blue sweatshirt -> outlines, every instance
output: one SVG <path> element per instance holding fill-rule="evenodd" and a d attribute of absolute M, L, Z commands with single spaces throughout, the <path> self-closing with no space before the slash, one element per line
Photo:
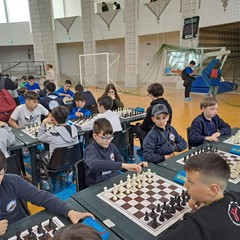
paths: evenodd
<path fill-rule="evenodd" d="M 70 90 L 65 91 L 64 88 L 65 87 L 62 87 L 60 88 L 56 91 L 55 92 L 56 95 L 62 98 L 66 97 L 64 96 L 59 96 L 60 93 L 65 94 L 69 94 L 73 99 L 74 95 L 74 94 L 75 93 Z"/>
<path fill-rule="evenodd" d="M 108 148 L 104 148 L 99 145 L 95 140 L 94 142 L 89 145 L 86 149 L 84 157 L 85 173 L 86 183 L 87 187 L 103 181 L 114 176 L 118 175 L 120 173 L 116 170 L 121 170 L 122 168 L 122 157 L 119 152 L 115 145 L 111 143 L 110 144 Z"/>
<path fill-rule="evenodd" d="M 20 204 L 20 199 L 23 199 L 24 201 L 28 201 L 36 205 L 41 206 L 45 208 L 50 212 L 57 215 L 63 215 L 67 217 L 68 212 L 73 209 L 68 203 L 61 200 L 52 194 L 45 191 L 40 190 L 30 183 L 25 180 L 19 176 L 14 174 L 5 174 L 3 179 L 0 185 L 0 220 L 7 219 L 10 225 L 11 224 L 27 216 Z"/>
<path fill-rule="evenodd" d="M 190 147 L 195 147 L 201 145 L 205 141 L 205 137 L 210 136 L 214 133 L 216 132 L 220 132 L 221 136 L 224 135 L 230 135 L 231 133 L 231 127 L 226 123 L 217 115 L 212 118 L 211 121 L 205 118 L 203 113 L 202 113 L 194 119 L 191 125 L 190 131 L 189 132 L 188 139 Z"/>
<path fill-rule="evenodd" d="M 91 115 L 91 111 L 87 109 L 83 108 L 77 108 L 77 106 L 76 106 L 74 107 L 73 107 L 72 111 L 69 113 L 68 120 L 73 120 L 71 119 L 79 118 L 74 114 L 77 112 L 83 113 L 83 117 L 87 117 Z"/>
<path fill-rule="evenodd" d="M 154 125 L 154 126 L 150 131 L 146 137 L 144 138 L 143 145 L 143 155 L 145 160 L 149 162 L 156 163 L 156 164 L 165 160 L 165 155 L 167 155 L 171 154 L 175 152 L 180 152 L 187 148 L 187 144 L 185 140 L 181 137 L 173 127 L 169 125 L 166 126 L 166 129 L 162 129 Z"/>

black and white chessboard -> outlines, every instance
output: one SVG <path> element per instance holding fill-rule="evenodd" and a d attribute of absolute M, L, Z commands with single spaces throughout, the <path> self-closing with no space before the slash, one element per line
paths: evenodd
<path fill-rule="evenodd" d="M 230 177 L 229 182 L 236 184 L 240 182 L 240 156 L 227 152 L 220 150 L 216 149 L 218 148 L 213 149 L 212 147 L 211 151 L 208 147 L 207 149 L 203 148 L 202 149 L 196 148 L 193 153 L 180 159 L 175 162 L 177 162 L 184 165 L 186 160 L 190 157 L 196 154 L 198 154 L 202 152 L 207 152 L 212 151 L 218 154 L 225 159 L 230 167 L 231 173 Z"/>
<path fill-rule="evenodd" d="M 34 139 L 37 139 L 38 133 L 40 126 L 40 124 L 36 123 L 31 123 L 33 124 L 29 124 L 25 126 L 26 127 L 22 129 L 23 132 L 29 136 Z M 53 128 L 53 125 L 51 124 L 46 124 L 46 131 L 51 130 L 49 129 Z"/>
<path fill-rule="evenodd" d="M 18 232 L 17 228 L 16 231 L 16 235 L 8 239 L 9 240 L 18 240 L 16 239 L 28 240 L 33 239 L 38 240 L 42 240 L 46 239 L 48 240 L 53 238 L 55 231 L 57 231 L 61 228 L 65 226 L 59 219 L 58 217 L 54 217 L 52 218 L 32 227 L 33 226 L 29 226 L 28 229 L 22 232 Z"/>
<path fill-rule="evenodd" d="M 129 119 L 141 117 L 145 117 L 146 115 L 146 113 L 144 111 L 140 112 L 142 111 L 137 111 L 133 109 L 129 108 L 120 108 L 115 111 L 116 112 L 117 112 L 120 119 Z"/>
<path fill-rule="evenodd" d="M 235 145 L 240 146 L 240 130 L 238 130 L 236 134 L 225 140 L 224 143 L 231 144 Z"/>
<path fill-rule="evenodd" d="M 188 197 L 185 191 L 185 188 L 166 179 L 157 175 L 152 175 L 151 183 L 148 182 L 148 177 L 146 181 L 142 181 L 143 177 L 143 173 L 139 177 L 142 185 L 140 189 L 136 186 L 129 189 L 127 181 L 120 184 L 122 188 L 121 193 L 115 194 L 114 192 L 114 188 L 106 189 L 96 196 L 126 216 L 134 222 L 154 236 L 158 236 L 163 231 L 183 217 L 184 213 L 191 211 L 191 210 L 187 203 Z M 171 209 L 176 207 L 174 214 Z M 183 202 L 182 197 L 184 200 L 183 206 L 179 201 Z M 128 195 L 127 190 L 131 190 Z M 182 194 L 186 194 L 184 198 Z"/>
<path fill-rule="evenodd" d="M 84 123 L 86 123 L 90 121 L 91 121 L 92 117 L 93 119 L 93 114 L 92 116 L 84 118 L 85 117 L 76 118 L 72 120 L 69 120 L 67 121 L 75 125 L 80 126 Z"/>

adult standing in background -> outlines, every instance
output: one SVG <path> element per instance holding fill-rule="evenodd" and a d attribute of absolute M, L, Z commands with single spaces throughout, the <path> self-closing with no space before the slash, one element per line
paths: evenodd
<path fill-rule="evenodd" d="M 104 2 L 102 2 L 102 12 L 110 11 L 109 10 L 107 4 Z"/>
<path fill-rule="evenodd" d="M 44 75 L 44 78 L 51 81 L 51 82 L 55 82 L 56 80 L 56 74 L 54 70 L 53 69 L 53 65 L 49 64 L 46 64 L 46 75 Z"/>

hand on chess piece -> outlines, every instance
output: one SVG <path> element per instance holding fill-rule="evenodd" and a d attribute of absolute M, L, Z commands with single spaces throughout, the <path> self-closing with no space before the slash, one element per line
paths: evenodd
<path fill-rule="evenodd" d="M 145 162 L 141 162 L 138 164 L 142 167 L 148 167 L 148 162 L 144 161 Z"/>
<path fill-rule="evenodd" d="M 87 213 L 78 212 L 74 210 L 70 210 L 68 213 L 68 216 L 69 218 L 74 224 L 79 222 L 81 220 L 85 219 L 87 217 L 93 217 L 91 218 L 95 219 L 94 216 L 95 215 L 90 214 L 92 213 L 86 212 Z"/>
<path fill-rule="evenodd" d="M 0 223 L 0 236 L 2 236 L 6 233 L 8 226 L 8 220 L 4 219 L 5 220 L 1 220 Z"/>
<path fill-rule="evenodd" d="M 127 170 L 130 171 L 134 171 L 138 173 L 141 173 L 142 169 L 142 167 L 140 165 L 136 164 L 130 164 L 122 163 L 122 168 Z"/>
<path fill-rule="evenodd" d="M 83 113 L 79 112 L 77 112 L 74 114 L 78 117 L 83 117 Z"/>

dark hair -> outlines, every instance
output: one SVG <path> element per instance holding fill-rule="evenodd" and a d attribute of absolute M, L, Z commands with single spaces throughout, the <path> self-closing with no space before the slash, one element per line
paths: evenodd
<path fill-rule="evenodd" d="M 25 99 L 28 100 L 26 99 L 33 100 L 39 100 L 40 97 L 39 96 L 36 92 L 32 91 L 27 91 L 24 95 Z"/>
<path fill-rule="evenodd" d="M 52 239 L 53 240 L 67 240 L 65 239 L 72 240 L 100 240 L 102 239 L 100 235 L 95 229 L 91 227 L 81 223 L 76 223 L 78 224 L 72 224 L 66 227 L 59 229 Z"/>
<path fill-rule="evenodd" d="M 30 75 L 28 76 L 28 80 L 35 79 L 34 76 Z"/>
<path fill-rule="evenodd" d="M 227 184 L 230 177 L 230 168 L 227 162 L 219 155 L 215 153 L 200 153 L 202 154 L 195 155 L 191 157 L 187 160 L 184 169 L 190 172 L 193 171 L 199 172 L 201 174 L 203 182 L 207 183 L 208 184 L 214 181 L 218 184 L 223 192 L 226 188 Z"/>
<path fill-rule="evenodd" d="M 73 101 L 75 102 L 76 101 L 82 101 L 86 100 L 86 96 L 82 93 L 80 92 L 76 92 L 74 95 Z"/>
<path fill-rule="evenodd" d="M 153 95 L 155 97 L 159 97 L 163 95 L 164 91 L 164 90 L 163 86 L 159 83 L 154 83 L 150 85 L 149 84 L 147 91 L 148 93 Z"/>
<path fill-rule="evenodd" d="M 111 134 L 113 133 L 113 129 L 111 123 L 105 118 L 100 118 L 95 121 L 94 120 L 93 127 L 93 133 L 99 134 L 99 133 L 103 132 L 103 135 Z"/>
<path fill-rule="evenodd" d="M 190 60 L 190 65 L 196 65 L 196 62 L 192 60 L 191 62 Z"/>
<path fill-rule="evenodd" d="M 56 86 L 54 82 L 48 82 L 45 87 L 46 87 L 47 90 L 51 93 L 52 93 L 56 90 Z"/>
<path fill-rule="evenodd" d="M 69 80 L 65 80 L 65 84 L 68 84 L 72 85 L 72 82 Z"/>
<path fill-rule="evenodd" d="M 45 87 L 47 83 L 51 82 L 49 81 L 51 80 L 45 80 L 43 83 L 44 88 Z"/>
<path fill-rule="evenodd" d="M 83 92 L 84 89 L 82 85 L 81 84 L 77 84 L 75 87 L 75 91 L 79 92 Z"/>
<path fill-rule="evenodd" d="M 27 76 L 23 75 L 21 78 L 22 80 L 27 81 Z"/>
<path fill-rule="evenodd" d="M 200 104 L 200 108 L 202 111 L 202 108 L 206 108 L 210 106 L 216 106 L 214 105 L 219 104 L 215 97 L 207 97 L 203 99 Z"/>
<path fill-rule="evenodd" d="M 47 67 L 52 68 L 53 68 L 53 65 L 49 64 L 46 64 Z"/>
<path fill-rule="evenodd" d="M 99 98 L 98 97 L 97 101 L 99 105 L 104 107 L 105 111 L 106 110 L 112 109 L 111 108 L 113 104 L 113 101 L 111 97 L 109 96 L 103 96 Z"/>
<path fill-rule="evenodd" d="M 109 91 L 110 89 L 111 91 L 111 89 L 115 91 L 115 95 L 116 99 L 120 101 L 120 98 L 114 85 L 115 84 L 108 84 L 106 87 L 104 92 L 102 96 L 107 96 Z"/>
<path fill-rule="evenodd" d="M 64 124 L 66 121 L 68 117 L 69 113 L 69 111 L 67 107 L 65 106 L 59 106 L 55 107 L 52 111 L 52 115 L 54 119 L 55 119 L 58 124 Z"/>
<path fill-rule="evenodd" d="M 19 89 L 20 95 L 23 95 L 29 90 L 25 87 L 23 87 Z"/>
<path fill-rule="evenodd" d="M 0 150 L 0 171 L 3 169 L 7 166 L 6 159 L 6 158 L 3 152 Z"/>

